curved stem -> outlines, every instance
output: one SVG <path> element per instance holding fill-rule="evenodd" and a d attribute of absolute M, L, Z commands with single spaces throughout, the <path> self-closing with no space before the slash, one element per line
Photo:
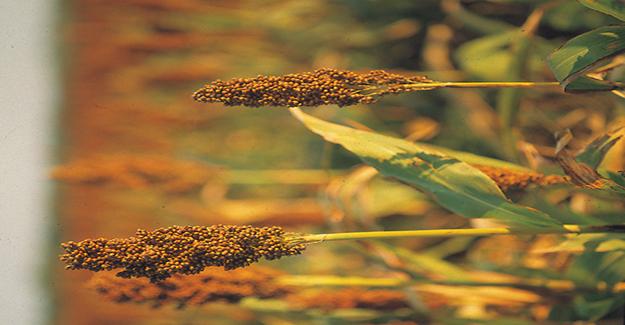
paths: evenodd
<path fill-rule="evenodd" d="M 311 234 L 295 237 L 294 240 L 306 243 L 318 243 L 326 241 L 347 240 L 373 239 L 407 237 L 448 237 L 471 236 L 505 235 L 528 234 L 560 234 L 571 233 L 575 234 L 588 233 L 625 232 L 625 225 L 588 226 L 572 225 L 565 225 L 561 228 L 527 229 L 493 228 L 446 229 L 417 230 L 397 231 L 382 231 L 360 232 L 333 233 L 327 234 Z"/>

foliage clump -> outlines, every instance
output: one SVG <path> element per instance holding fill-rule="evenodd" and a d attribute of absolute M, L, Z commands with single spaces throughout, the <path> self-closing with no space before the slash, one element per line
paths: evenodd
<path fill-rule="evenodd" d="M 96 272 L 124 268 L 117 275 L 124 278 L 145 277 L 156 283 L 170 277 L 174 274 L 196 274 L 210 266 L 222 266 L 228 270 L 247 266 L 264 258 L 269 260 L 278 259 L 284 256 L 300 254 L 304 249 L 304 245 L 289 241 L 282 227 L 262 227 L 223 225 L 211 226 L 174 226 L 148 231 L 139 229 L 133 237 L 118 239 L 88 239 L 78 242 L 69 241 L 61 245 L 67 252 L 59 257 L 65 263 L 67 269 L 84 269 Z"/>
<path fill-rule="evenodd" d="M 193 98 L 198 101 L 207 103 L 220 102 L 228 106 L 249 106 L 253 107 L 268 106 L 284 106 L 293 107 L 335 104 L 342 107 L 361 103 L 366 104 L 373 103 L 381 96 L 412 91 L 407 85 L 411 85 L 432 82 L 423 76 L 407 77 L 378 70 L 361 73 L 325 68 L 309 72 L 289 74 L 281 76 L 258 76 L 254 78 L 238 78 L 225 81 L 217 80 L 204 86 L 193 94 Z"/>

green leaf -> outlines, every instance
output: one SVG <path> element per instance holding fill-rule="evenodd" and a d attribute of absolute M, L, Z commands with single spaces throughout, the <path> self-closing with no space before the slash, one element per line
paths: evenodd
<path fill-rule="evenodd" d="M 592 286 L 602 284 L 612 286 L 625 279 L 625 251 L 618 250 L 602 253 L 589 250 L 576 257 L 564 273 L 565 277 L 577 283 Z M 617 294 L 610 292 L 597 292 L 595 293 L 587 293 L 581 296 L 577 296 L 573 301 L 576 318 L 579 320 L 596 320 L 622 306 L 625 296 L 621 293 Z"/>
<path fill-rule="evenodd" d="M 509 162 L 496 159 L 473 154 L 466 152 L 453 150 L 433 145 L 422 143 L 414 143 L 402 140 L 397 139 L 397 140 L 416 145 L 426 151 L 438 152 L 442 154 L 451 156 L 464 162 L 470 164 L 481 165 L 500 168 L 506 168 L 519 171 L 532 171 L 532 170 L 522 166 Z"/>
<path fill-rule="evenodd" d="M 575 258 L 564 273 L 565 277 L 577 283 L 594 286 L 604 281 L 607 285 L 612 285 L 625 280 L 625 251 L 619 250 L 604 252 L 596 252 L 591 249 L 587 249 L 584 253 L 575 257 Z M 599 244 L 595 242 L 587 244 L 589 246 Z"/>
<path fill-rule="evenodd" d="M 490 35 L 466 42 L 460 46 L 454 54 L 456 60 L 464 71 L 485 80 L 501 80 L 506 77 L 506 70 L 511 60 L 511 55 L 507 49 L 512 39 L 520 34 L 516 31 L 509 31 L 504 33 Z"/>
<path fill-rule="evenodd" d="M 532 206 L 548 214 L 554 218 L 565 224 L 592 225 L 600 225 L 608 223 L 606 221 L 596 217 L 578 212 L 573 212 L 567 204 L 553 204 L 548 198 L 548 193 L 544 191 L 540 191 L 538 192 L 531 192 L 527 194 L 526 198 L 529 198 Z"/>
<path fill-rule="evenodd" d="M 564 171 L 571 179 L 573 184 L 589 189 L 600 190 L 624 196 L 625 194 L 625 188 L 618 183 L 604 177 L 597 172 L 596 168 L 582 161 L 583 160 L 588 161 L 594 165 L 598 164 L 604 159 L 602 158 L 620 137 L 607 136 L 601 137 L 587 147 L 581 154 L 581 160 L 573 156 L 566 148 L 572 137 L 570 130 L 566 130 L 563 134 L 558 135 L 558 139 L 556 149 L 556 157 L 558 162 Z"/>
<path fill-rule="evenodd" d="M 623 88 L 623 85 L 620 83 L 607 80 L 601 80 L 583 76 L 570 80 L 570 81 L 563 85 L 566 92 L 572 93 L 592 91 L 609 91 Z"/>
<path fill-rule="evenodd" d="M 625 178 L 623 175 L 623 174 L 610 171 L 607 171 L 606 173 L 609 179 L 613 181 L 615 183 L 625 188 Z"/>
<path fill-rule="evenodd" d="M 561 84 L 565 90 L 570 92 L 577 91 L 610 90 L 622 88 L 622 84 L 608 81 L 592 79 L 584 76 L 584 74 L 590 71 L 610 58 L 625 51 L 625 26 L 605 26 L 580 35 L 570 40 L 551 54 L 548 58 L 548 63 L 556 78 Z"/>
<path fill-rule="evenodd" d="M 625 5 L 622 1 L 614 0 L 578 0 L 581 4 L 587 7 L 595 10 L 612 16 L 622 21 L 625 21 Z"/>
<path fill-rule="evenodd" d="M 591 321 L 597 321 L 612 311 L 617 309 L 622 306 L 624 300 L 623 294 L 615 296 L 609 295 L 598 297 L 588 295 L 574 298 L 575 311 L 578 319 L 583 319 Z"/>
<path fill-rule="evenodd" d="M 522 78 L 511 78 L 508 72 L 510 66 L 516 58 L 513 49 L 519 43 L 527 43 L 527 37 L 521 32 L 517 30 L 510 30 L 510 31 L 489 35 L 463 43 L 454 53 L 454 57 L 462 69 L 464 71 L 483 80 L 502 80 L 513 81 L 522 80 Z M 554 48 L 545 41 L 534 36 L 531 41 L 532 45 L 532 52 L 526 59 L 529 71 L 541 71 L 544 67 L 544 57 Z"/>
<path fill-rule="evenodd" d="M 489 177 L 470 165 L 442 152 L 433 150 L 415 143 L 370 132 L 358 130 L 324 121 L 305 114 L 301 110 L 294 108 L 290 112 L 312 131 L 322 136 L 327 141 L 339 144 L 359 157 L 366 163 L 377 169 L 383 175 L 392 177 L 409 184 L 430 195 L 442 206 L 459 215 L 469 218 L 490 218 L 499 220 L 513 226 L 524 228 L 560 228 L 561 224 L 544 213 L 537 210 L 512 203 L 504 195 L 494 182 Z"/>
<path fill-rule="evenodd" d="M 576 156 L 576 160 L 581 163 L 583 163 L 595 169 L 598 167 L 607 153 L 622 137 L 625 132 L 625 129 L 619 128 L 618 130 L 604 134 L 593 141 L 589 144 Z"/>

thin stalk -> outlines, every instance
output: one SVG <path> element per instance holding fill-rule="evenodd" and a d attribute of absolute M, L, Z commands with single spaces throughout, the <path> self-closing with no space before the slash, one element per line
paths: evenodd
<path fill-rule="evenodd" d="M 560 86 L 559 82 L 539 82 L 517 81 L 500 81 L 496 82 L 437 82 L 419 83 L 404 85 L 407 88 L 423 89 L 440 88 L 525 88 L 548 87 L 558 87 Z"/>
<path fill-rule="evenodd" d="M 467 286 L 478 287 L 510 287 L 531 290 L 562 291 L 566 292 L 575 291 L 612 292 L 621 292 L 625 291 L 625 282 L 621 282 L 610 286 L 605 282 L 601 282 L 595 285 L 589 285 L 577 284 L 571 281 L 567 280 L 535 279 L 530 278 L 511 281 L 483 281 L 461 280 L 442 280 L 420 279 L 407 280 L 396 278 L 341 277 L 337 276 L 320 276 L 308 275 L 296 276 L 290 275 L 280 277 L 277 281 L 281 284 L 285 285 L 300 286 L 353 286 L 398 288 L 399 287 L 426 285 Z"/>
<path fill-rule="evenodd" d="M 527 229 L 493 228 L 446 229 L 418 230 L 396 231 L 347 232 L 343 233 L 317 234 L 310 234 L 294 237 L 294 240 L 305 243 L 318 243 L 327 241 L 348 240 L 374 239 L 408 237 L 449 237 L 472 236 L 508 235 L 527 234 L 565 234 L 569 233 L 573 234 L 590 233 L 625 232 L 625 225 L 588 226 L 574 225 L 565 225 L 561 228 Z"/>

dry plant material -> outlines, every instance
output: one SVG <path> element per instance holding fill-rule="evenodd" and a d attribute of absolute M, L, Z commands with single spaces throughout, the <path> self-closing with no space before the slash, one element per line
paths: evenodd
<path fill-rule="evenodd" d="M 210 168 L 197 162 L 177 160 L 172 158 L 160 156 L 141 156 L 125 154 L 108 155 L 82 159 L 54 168 L 52 172 L 52 178 L 70 183 L 89 184 L 114 184 L 120 186 L 132 188 L 147 188 L 151 186 L 156 186 L 167 192 L 186 192 L 202 186 L 209 180 L 215 176 L 215 172 Z"/>
<path fill-rule="evenodd" d="M 546 175 L 539 173 L 527 171 L 521 171 L 505 168 L 480 165 L 472 165 L 476 168 L 495 181 L 495 182 L 503 191 L 522 190 L 526 189 L 530 185 L 546 186 L 550 185 L 567 183 L 569 182 L 567 177 L 558 175 Z"/>
<path fill-rule="evenodd" d="M 351 309 L 355 308 L 370 309 L 384 311 L 389 311 L 409 307 L 407 299 L 404 293 L 398 291 L 388 290 L 368 290 L 356 288 L 350 288 L 341 290 L 328 292 L 326 291 L 313 294 L 291 295 L 288 299 L 295 306 L 303 308 L 314 308 L 326 310 L 343 309 Z"/>
<path fill-rule="evenodd" d="M 278 259 L 284 256 L 300 254 L 305 249 L 304 245 L 289 241 L 282 227 L 262 227 L 223 225 L 211 226 L 174 226 L 148 231 L 139 229 L 133 237 L 118 239 L 88 239 L 78 242 L 71 241 L 61 244 L 66 253 L 60 256 L 67 269 L 84 269 L 96 272 L 117 269 L 125 269 L 116 275 L 124 278 L 141 277 L 149 278 L 154 283 L 168 278 L 175 274 L 196 274 L 211 266 L 222 266 L 228 270 L 247 266 L 264 258 L 269 260 Z"/>
<path fill-rule="evenodd" d="M 217 80 L 204 86 L 193 94 L 193 98 L 198 101 L 207 103 L 220 102 L 228 106 L 249 106 L 253 107 L 268 106 L 284 106 L 288 107 L 313 106 L 335 104 L 342 107 L 361 103 L 365 104 L 374 103 L 380 96 L 407 92 L 416 90 L 406 86 L 433 82 L 423 76 L 407 77 L 378 70 L 362 73 L 331 69 L 320 69 L 312 72 L 297 73 L 280 76 L 259 76 L 255 78 L 239 78 L 226 81 Z M 421 89 L 429 89 L 425 84 Z"/>
<path fill-rule="evenodd" d="M 126 279 L 120 278 L 111 273 L 105 272 L 94 275 L 88 285 L 110 301 L 118 303 L 143 303 L 158 307 L 165 305 L 174 305 L 180 308 L 186 306 L 198 306 L 213 302 L 222 301 L 230 303 L 236 303 L 246 297 L 252 297 L 264 299 L 284 297 L 292 291 L 290 287 L 274 283 L 272 280 L 283 273 L 274 269 L 262 267 L 254 267 L 225 271 L 211 266 L 200 274 L 187 276 L 175 275 L 161 282 L 153 283 L 143 278 Z"/>
<path fill-rule="evenodd" d="M 566 150 L 560 150 L 556 155 L 557 160 L 564 171 L 571 179 L 572 183 L 578 186 L 591 189 L 601 189 L 608 186 L 608 182 L 593 168 L 585 164 L 577 162 L 571 153 Z"/>

